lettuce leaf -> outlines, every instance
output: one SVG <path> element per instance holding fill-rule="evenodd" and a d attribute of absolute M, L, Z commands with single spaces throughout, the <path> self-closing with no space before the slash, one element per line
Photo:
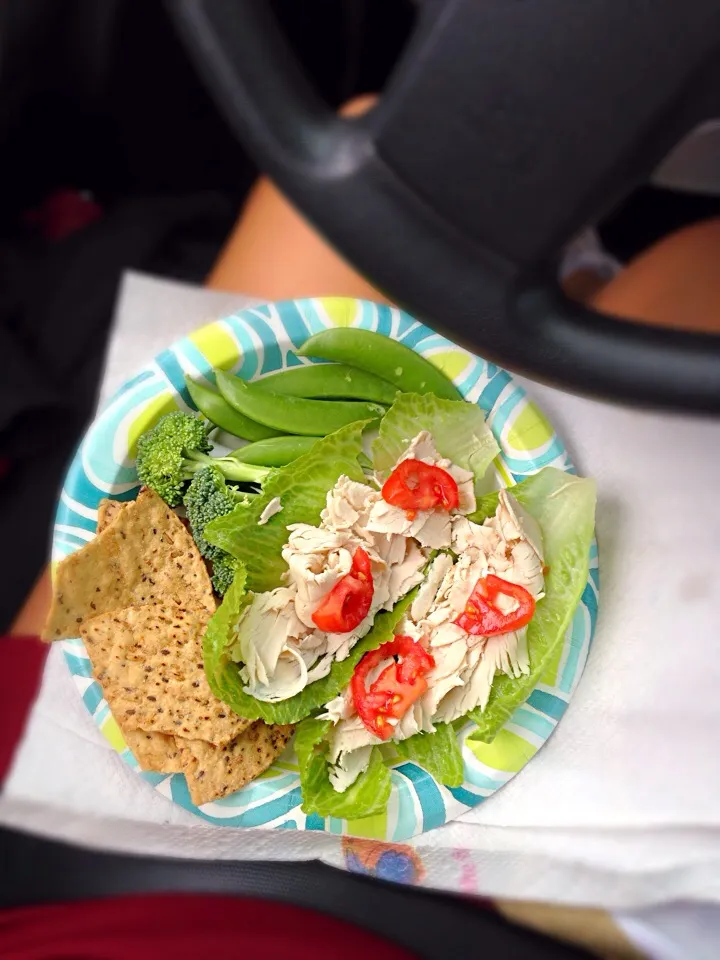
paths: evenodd
<path fill-rule="evenodd" d="M 328 494 L 342 474 L 362 483 L 365 478 L 357 458 L 362 452 L 362 434 L 368 420 L 351 424 L 317 441 L 310 451 L 287 466 L 272 471 L 263 483 L 262 492 L 248 504 L 240 504 L 229 514 L 211 521 L 205 528 L 204 535 L 208 542 L 224 550 L 242 562 L 246 567 L 248 588 L 256 592 L 269 591 L 279 586 L 287 566 L 280 553 L 288 538 L 286 527 L 293 523 L 317 524 Z M 262 526 L 257 525 L 261 515 L 270 500 L 280 498 L 282 510 Z"/>
<path fill-rule="evenodd" d="M 334 790 L 329 779 L 325 747 L 332 721 L 305 720 L 296 728 L 295 749 L 298 759 L 303 800 L 302 809 L 304 813 L 338 817 L 344 819 L 355 819 L 375 815 L 385 810 L 391 793 L 391 775 L 384 763 L 379 748 L 373 748 L 368 768 L 345 792 L 339 793 Z"/>
<path fill-rule="evenodd" d="M 237 666 L 231 662 L 230 651 L 235 641 L 236 626 L 242 612 L 252 600 L 253 594 L 247 591 L 247 572 L 243 563 L 238 561 L 234 579 L 225 594 L 222 602 L 208 623 L 203 639 L 203 652 L 204 670 L 212 691 L 237 713 L 250 719 L 260 719 L 260 716 L 244 713 L 239 707 L 243 705 L 237 696 L 235 688 L 245 698 Z"/>
<path fill-rule="evenodd" d="M 451 724 L 438 723 L 434 733 L 419 733 L 407 739 L 394 744 L 400 756 L 418 764 L 439 782 L 449 787 L 457 787 L 463 784 L 464 777 L 464 768 L 462 754 L 457 735 Z"/>
<path fill-rule="evenodd" d="M 540 524 L 543 533 L 545 560 L 548 569 L 545 579 L 545 597 L 538 602 L 535 614 L 528 627 L 527 641 L 530 658 L 530 675 L 515 679 L 501 674 L 495 678 L 487 707 L 484 712 L 473 710 L 468 715 L 478 726 L 470 735 L 471 740 L 490 742 L 519 705 L 525 701 L 535 687 L 564 638 L 587 581 L 590 545 L 593 537 L 596 496 L 595 481 L 575 477 L 554 468 L 546 468 L 512 488 L 512 493 Z M 495 512 L 499 496 L 495 493 L 482 498 L 470 519 L 478 523 Z"/>
<path fill-rule="evenodd" d="M 333 789 L 329 779 L 326 755 L 327 740 L 332 726 L 332 721 L 305 720 L 297 727 L 295 748 L 299 763 L 304 812 L 341 818 L 361 818 L 382 812 L 386 807 L 391 792 L 391 774 L 383 760 L 380 746 L 373 748 L 369 767 L 344 793 L 338 793 Z M 438 781 L 450 787 L 461 786 L 464 777 L 462 756 L 457 737 L 451 725 L 439 724 L 435 733 L 418 734 L 402 742 L 393 744 L 399 755 L 420 765 Z"/>
<path fill-rule="evenodd" d="M 205 672 L 212 691 L 238 715 L 250 719 L 262 719 L 269 723 L 284 724 L 294 723 L 307 717 L 323 706 L 349 684 L 355 667 L 364 654 L 391 640 L 396 626 L 413 600 L 417 590 L 413 590 L 390 610 L 378 614 L 369 633 L 355 644 L 346 660 L 334 662 L 327 676 L 308 685 L 301 692 L 286 700 L 273 703 L 260 701 L 244 692 L 239 665 L 231 660 L 231 650 L 236 640 L 236 626 L 242 610 L 251 602 L 253 594 L 246 590 L 246 580 L 242 567 L 218 609 L 209 622 L 203 642 Z"/>
<path fill-rule="evenodd" d="M 389 472 L 415 436 L 422 430 L 429 431 L 441 456 L 474 473 L 477 486 L 500 451 L 496 441 L 485 420 L 485 416 L 481 408 L 465 401 L 444 400 L 431 394 L 398 394 L 394 403 L 380 423 L 378 436 L 372 446 L 373 460 L 376 471 L 382 475 Z"/>

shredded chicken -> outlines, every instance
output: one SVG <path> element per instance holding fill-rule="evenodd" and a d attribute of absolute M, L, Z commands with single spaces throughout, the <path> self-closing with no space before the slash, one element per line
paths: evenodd
<path fill-rule="evenodd" d="M 294 650 L 294 643 L 307 630 L 294 612 L 294 599 L 297 590 L 293 587 L 283 587 L 267 593 L 256 595 L 241 616 L 237 630 L 238 639 L 236 652 L 244 664 L 243 675 L 247 685 L 246 689 L 259 699 L 268 700 L 284 699 L 298 693 L 298 684 L 306 682 L 307 669 Z"/>
<path fill-rule="evenodd" d="M 453 477 L 458 485 L 459 507 L 451 513 L 439 510 L 416 511 L 410 514 L 401 508 L 387 503 L 379 496 L 371 507 L 367 528 L 370 532 L 383 532 L 415 538 L 423 547 L 434 549 L 449 547 L 451 543 L 451 523 L 453 515 L 472 513 L 475 509 L 474 474 L 441 457 L 434 445 L 431 435 L 426 431 L 422 431 L 414 439 L 396 465 L 408 459 L 415 459 L 443 469 Z"/>
<path fill-rule="evenodd" d="M 242 660 L 245 690 L 257 698 L 270 701 L 286 699 L 313 682 L 327 676 L 334 662 L 346 659 L 354 646 L 372 627 L 377 612 L 390 609 L 413 588 L 423 582 L 430 549 L 449 547 L 453 540 L 453 524 L 475 509 L 474 474 L 440 457 L 428 432 L 423 430 L 411 442 L 399 462 L 411 458 L 440 466 L 455 478 L 459 492 L 459 508 L 451 513 L 440 509 L 418 512 L 412 520 L 405 512 L 386 503 L 377 488 L 341 476 L 327 496 L 319 525 L 292 524 L 287 527 L 289 536 L 281 554 L 288 565 L 284 587 L 254 597 L 238 625 L 237 659 Z M 355 552 L 360 546 L 370 558 L 373 583 L 373 598 L 369 613 L 355 629 L 346 633 L 327 633 L 317 630 L 312 618 L 321 602 L 339 581 L 350 572 Z M 433 562 L 429 576 L 413 606 L 418 624 L 428 612 L 438 585 L 447 575 L 452 563 L 450 556 L 442 555 Z M 264 510 L 258 523 L 265 523 L 283 508 L 277 497 Z M 418 627 L 413 623 L 407 629 L 417 632 Z"/>
<path fill-rule="evenodd" d="M 274 516 L 281 512 L 283 508 L 279 496 L 271 499 L 262 512 L 258 520 L 258 526 L 264 525 Z"/>
<path fill-rule="evenodd" d="M 366 745 L 349 752 L 344 753 L 339 757 L 336 765 L 330 767 L 329 774 L 329 779 L 334 789 L 338 792 L 344 792 L 367 768 L 370 762 L 372 750 L 372 745 Z"/>
<path fill-rule="evenodd" d="M 451 518 L 451 542 L 458 559 L 442 553 L 434 559 L 408 614 L 396 631 L 417 639 L 426 638 L 436 665 L 427 675 L 428 689 L 395 726 L 391 740 L 403 740 L 419 732 L 433 732 L 436 723 L 452 722 L 473 709 L 486 707 L 496 673 L 518 677 L 529 672 L 527 628 L 488 638 L 471 636 L 453 622 L 463 611 L 478 579 L 491 573 L 523 586 L 536 598 L 542 597 L 543 582 L 542 536 L 539 526 L 510 493 L 501 490 L 496 514 L 479 526 L 461 515 Z M 336 789 L 346 789 L 356 768 L 348 755 L 381 741 L 366 729 L 354 711 L 352 698 L 347 691 L 326 705 L 324 717 L 333 720 L 330 754 L 333 765 L 343 773 L 332 781 Z M 517 607 L 517 600 L 501 595 L 496 602 L 503 612 L 510 612 Z"/>

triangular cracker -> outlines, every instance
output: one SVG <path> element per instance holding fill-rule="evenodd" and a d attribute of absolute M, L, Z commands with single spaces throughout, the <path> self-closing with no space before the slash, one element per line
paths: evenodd
<path fill-rule="evenodd" d="M 220 747 L 201 741 L 179 741 L 181 766 L 185 775 L 192 803 L 198 806 L 235 792 L 266 770 L 285 748 L 293 732 L 293 726 L 268 726 L 262 721 L 257 721 L 230 743 Z"/>
<path fill-rule="evenodd" d="M 100 533 L 113 522 L 127 505 L 125 502 L 104 498 L 98 505 L 98 512 L 97 533 Z"/>
<path fill-rule="evenodd" d="M 134 755 L 142 770 L 164 773 L 173 773 L 182 772 L 179 750 L 174 737 L 160 733 L 120 728 L 128 747 Z M 88 625 L 84 624 L 81 628 L 84 644 L 90 658 L 95 679 L 102 685 L 105 670 L 109 662 L 114 638 L 101 631 L 88 630 Z"/>
<path fill-rule="evenodd" d="M 189 739 L 200 739 L 221 745 L 227 743 L 249 726 L 251 722 L 238 717 L 211 692 L 204 671 L 202 653 L 202 639 L 209 617 L 207 610 L 181 609 L 170 603 L 141 605 L 96 617 L 87 623 L 83 631 L 91 658 L 101 649 L 110 659 L 101 676 L 104 693 L 113 714 L 122 728 L 159 732 Z"/>
<path fill-rule="evenodd" d="M 138 604 L 160 601 L 203 608 L 212 614 L 216 606 L 207 569 L 192 538 L 177 515 L 154 493 L 145 490 L 137 501 L 128 503 L 109 526 L 83 548 L 63 560 L 55 572 L 52 604 L 42 639 L 50 640 L 77 637 L 83 621 L 100 614 Z"/>
<path fill-rule="evenodd" d="M 176 738 L 161 733 L 138 730 L 123 730 L 123 736 L 127 745 L 137 760 L 142 770 L 169 774 L 183 772 L 180 750 Z"/>

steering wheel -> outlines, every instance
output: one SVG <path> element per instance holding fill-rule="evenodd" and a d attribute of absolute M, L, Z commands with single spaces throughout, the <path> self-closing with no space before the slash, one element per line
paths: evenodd
<path fill-rule="evenodd" d="M 238 138 L 304 214 L 350 262 L 396 302 L 482 356 L 560 387 L 621 402 L 720 413 L 720 336 L 686 332 L 615 320 L 565 299 L 555 279 L 559 251 L 583 226 L 594 222 L 647 177 L 674 144 L 701 121 L 720 114 L 720 1 L 704 0 L 422 0 L 416 29 L 378 105 L 365 117 L 341 120 L 315 95 L 284 40 L 265 0 L 169 0 L 168 7 L 198 68 Z"/>

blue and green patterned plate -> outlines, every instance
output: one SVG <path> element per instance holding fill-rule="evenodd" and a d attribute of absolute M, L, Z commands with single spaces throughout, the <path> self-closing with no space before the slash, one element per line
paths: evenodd
<path fill-rule="evenodd" d="M 480 405 L 502 451 L 496 463 L 499 482 L 510 485 L 550 465 L 573 473 L 573 466 L 563 445 L 544 416 L 507 372 L 466 352 L 400 310 L 360 300 L 327 298 L 284 302 L 248 309 L 202 328 L 166 350 L 121 388 L 88 430 L 68 471 L 58 508 L 53 541 L 54 563 L 81 547 L 95 535 L 98 503 L 102 498 L 133 499 L 138 491 L 134 462 L 138 437 L 171 409 L 194 410 L 184 383 L 184 374 L 213 381 L 213 368 L 222 368 L 248 378 L 308 362 L 293 353 L 309 335 L 331 326 L 353 326 L 379 332 L 407 345 L 447 372 L 468 401 Z M 353 822 L 302 814 L 298 770 L 290 750 L 261 777 L 233 795 L 197 808 L 191 802 L 183 776 L 141 772 L 108 708 L 98 683 L 92 679 L 89 661 L 81 639 L 63 641 L 65 656 L 77 688 L 97 725 L 122 758 L 160 793 L 206 820 L 219 825 L 327 831 L 398 842 L 454 819 L 486 800 L 528 762 L 549 737 L 564 712 L 582 672 L 594 631 L 598 600 L 598 550 L 593 543 L 588 582 L 561 650 L 526 703 L 518 709 L 491 745 L 464 740 L 465 781 L 461 788 L 447 789 L 414 763 L 398 761 L 392 771 L 393 792 L 385 814 Z"/>

